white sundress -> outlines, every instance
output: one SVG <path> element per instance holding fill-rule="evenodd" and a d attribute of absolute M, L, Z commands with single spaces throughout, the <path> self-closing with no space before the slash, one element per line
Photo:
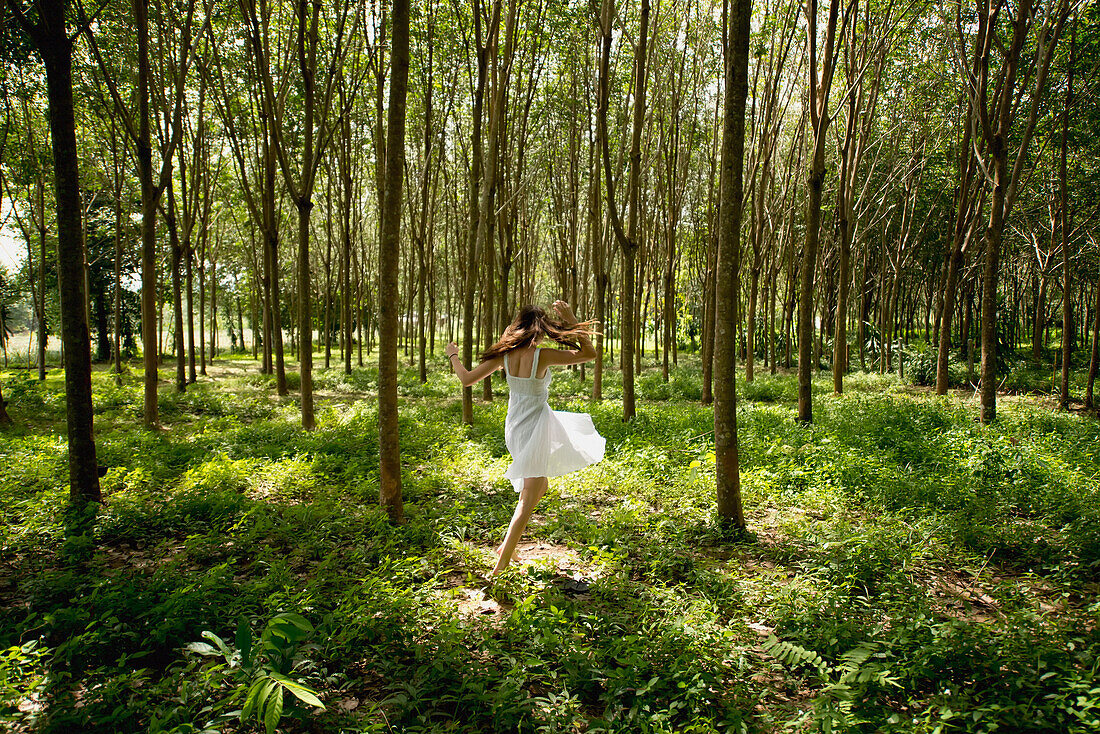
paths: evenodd
<path fill-rule="evenodd" d="M 555 477 L 580 469 L 603 459 L 606 441 L 595 429 L 592 419 L 588 414 L 551 410 L 547 401 L 551 374 L 548 367 L 545 377 L 537 378 L 540 349 L 536 348 L 529 378 L 517 377 L 510 372 L 508 354 L 504 354 L 504 369 L 509 389 L 509 400 L 505 425 L 505 441 L 513 462 L 504 476 L 511 481 L 516 492 L 520 492 L 526 477 Z"/>

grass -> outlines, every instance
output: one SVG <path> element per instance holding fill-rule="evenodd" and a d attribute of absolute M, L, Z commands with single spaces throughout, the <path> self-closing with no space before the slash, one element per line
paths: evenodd
<path fill-rule="evenodd" d="M 655 368 L 640 375 L 638 418 L 623 424 L 619 373 L 606 373 L 605 402 L 593 404 L 577 374 L 554 375 L 552 406 L 589 412 L 609 445 L 603 463 L 553 481 L 523 549 L 529 559 L 490 584 L 491 551 L 510 519 L 516 496 L 505 479 L 504 388 L 463 427 L 457 385 L 438 358 L 426 385 L 409 368 L 400 379 L 405 526 L 391 527 L 378 507 L 375 370 L 318 370 L 318 430 L 300 431 L 295 394 L 281 400 L 251 361 L 221 362 L 213 376 L 176 395 L 166 381 L 160 396 L 162 430 L 142 430 L 139 377 L 94 376 L 96 426 L 105 502 L 90 519 L 67 512 L 64 399 L 59 372 L 42 384 L 13 372 L 0 375 L 16 426 L 0 434 L 0 672 L 0 724 L 16 732 L 250 732 L 270 713 L 281 731 L 371 732 L 1092 731 L 1100 724 L 1100 599 L 1100 422 L 1048 410 L 1036 398 L 1005 400 L 992 427 L 975 423 L 976 406 L 961 397 L 937 398 L 886 375 L 852 374 L 841 397 L 832 395 L 829 374 L 815 382 L 815 424 L 796 423 L 794 376 L 768 374 L 738 388 L 742 486 L 750 532 L 731 535 L 715 522 L 712 410 L 698 404 L 700 369 L 687 358 L 666 383 Z M 324 711 L 298 696 L 315 691 Z M 265 686 L 273 692 L 253 711 Z"/>

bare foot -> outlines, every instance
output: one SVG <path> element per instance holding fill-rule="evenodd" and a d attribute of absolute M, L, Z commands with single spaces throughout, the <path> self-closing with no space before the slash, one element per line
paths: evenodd
<path fill-rule="evenodd" d="M 521 563 L 526 560 L 519 554 L 518 549 L 513 551 L 511 558 L 510 563 Z M 499 558 L 501 554 L 501 546 L 497 546 L 493 551 Z"/>

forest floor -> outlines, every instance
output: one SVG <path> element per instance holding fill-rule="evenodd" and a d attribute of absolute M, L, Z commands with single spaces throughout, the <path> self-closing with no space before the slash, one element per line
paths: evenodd
<path fill-rule="evenodd" d="M 400 376 L 405 525 L 392 527 L 378 508 L 376 370 L 317 370 L 318 430 L 298 428 L 297 374 L 288 374 L 292 393 L 280 398 L 252 359 L 221 360 L 183 394 L 172 391 L 170 367 L 162 371 L 161 431 L 142 430 L 140 375 L 94 374 L 98 449 L 105 500 L 93 517 L 67 512 L 64 394 L 58 370 L 43 385 L 21 371 L 0 374 L 15 426 L 0 435 L 0 725 L 16 732 L 252 732 L 360 732 L 1095 731 L 1100 725 L 1100 423 L 1091 416 L 1051 410 L 1050 397 L 1018 374 L 993 426 L 980 425 L 970 389 L 941 399 L 892 375 L 855 373 L 836 397 L 828 374 L 814 384 L 814 424 L 795 422 L 795 377 L 764 375 L 739 386 L 739 435 L 747 532 L 727 532 L 715 522 L 712 410 L 700 404 L 699 364 L 687 355 L 666 382 L 655 367 L 638 376 L 638 418 L 623 424 L 619 374 L 608 372 L 602 403 L 573 372 L 554 375 L 552 407 L 589 412 L 608 443 L 604 462 L 551 482 L 512 567 L 494 581 L 487 575 L 517 497 L 505 479 L 504 385 L 492 403 L 477 402 L 473 426 L 462 426 L 458 386 L 440 357 L 424 385 L 409 367 Z"/>

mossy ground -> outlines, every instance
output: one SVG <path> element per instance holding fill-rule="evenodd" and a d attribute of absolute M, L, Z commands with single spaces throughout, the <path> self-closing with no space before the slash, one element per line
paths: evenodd
<path fill-rule="evenodd" d="M 474 425 L 462 426 L 457 384 L 440 357 L 426 385 L 408 368 L 400 381 L 405 526 L 391 527 L 378 507 L 375 370 L 318 370 L 318 430 L 300 431 L 295 394 L 280 399 L 252 360 L 223 361 L 182 395 L 161 386 L 161 430 L 142 429 L 140 376 L 94 375 L 97 435 L 105 500 L 94 519 L 67 514 L 64 394 L 57 372 L 42 385 L 16 371 L 0 375 L 16 426 L 0 435 L 0 723 L 18 732 L 252 731 L 238 716 L 249 681 L 239 665 L 185 650 L 207 630 L 231 642 L 242 618 L 257 633 L 277 612 L 301 613 L 316 630 L 294 653 L 293 677 L 322 694 L 325 712 L 286 705 L 279 731 L 367 732 L 778 731 L 1094 731 L 1099 724 L 1100 423 L 1087 416 L 1053 412 L 1037 398 L 1003 400 L 996 424 L 980 426 L 968 392 L 940 399 L 887 375 L 852 374 L 843 396 L 834 396 L 828 374 L 815 387 L 814 425 L 795 422 L 793 375 L 764 376 L 740 386 L 739 430 L 747 533 L 729 533 L 715 522 L 712 409 L 701 405 L 699 364 L 687 357 L 666 382 L 654 367 L 640 375 L 638 418 L 623 424 L 617 372 L 608 372 L 603 403 L 593 403 L 577 374 L 554 375 L 553 407 L 589 412 L 608 442 L 605 462 L 552 482 L 522 549 L 529 558 L 491 584 L 485 579 L 516 498 L 503 476 L 505 399 L 476 404 Z"/>

